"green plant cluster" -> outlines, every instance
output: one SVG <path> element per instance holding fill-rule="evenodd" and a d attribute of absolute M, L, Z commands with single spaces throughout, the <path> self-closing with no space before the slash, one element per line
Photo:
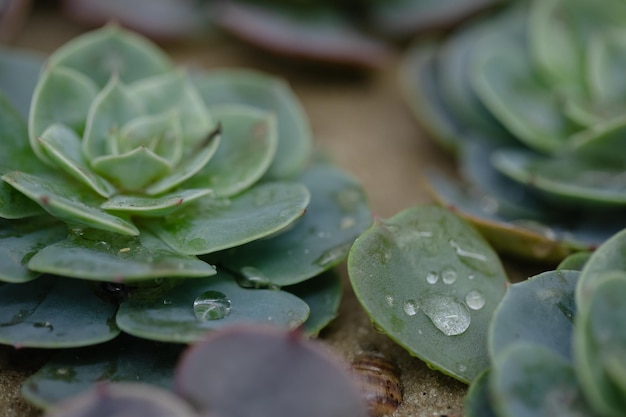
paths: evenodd
<path fill-rule="evenodd" d="M 238 323 L 272 324 L 284 328 L 303 327 L 306 334 L 315 335 L 335 317 L 342 291 L 339 277 L 328 270 L 346 258 L 350 244 L 372 221 L 364 191 L 354 178 L 312 152 L 312 134 L 301 105 L 284 80 L 248 70 L 193 71 L 178 67 L 159 49 L 145 38 L 112 25 L 76 37 L 45 59 L 26 52 L 5 49 L 0 52 L 0 219 L 0 343 L 17 347 L 75 348 L 108 343 L 104 359 L 97 350 L 71 351 L 74 358 L 83 358 L 69 374 L 102 360 L 99 377 L 91 372 L 77 384 L 83 390 L 106 374 L 118 380 L 141 378 L 153 368 L 148 355 L 130 360 L 137 371 L 132 375 L 111 373 L 105 368 L 146 339 L 172 343 L 191 343 L 204 337 L 207 332 Z M 66 386 L 48 388 L 45 369 L 25 387 L 32 402 L 44 406 L 72 393 Z M 78 381 L 62 373 L 52 375 L 53 383 Z M 156 351 L 174 352 L 164 346 Z"/>
<path fill-rule="evenodd" d="M 626 231 L 621 231 L 602 245 L 592 254 L 584 255 L 585 262 L 567 260 L 555 271 L 546 272 L 519 283 L 511 285 L 494 315 L 489 331 L 489 348 L 491 367 L 473 381 L 465 401 L 466 416 L 500 416 L 504 417 L 569 415 L 615 417 L 626 414 L 626 354 L 626 338 L 624 334 L 626 313 L 626 263 L 623 255 L 626 248 Z M 580 270 L 573 269 L 577 264 L 582 265 Z"/>
<path fill-rule="evenodd" d="M 623 215 L 626 199 L 625 175 L 626 159 L 621 151 L 626 133 L 624 71 L 626 4 L 617 0 L 537 0 L 516 3 L 501 12 L 475 21 L 440 41 L 421 41 L 408 50 L 403 71 L 408 100 L 419 120 L 442 145 L 456 154 L 463 186 L 434 173 L 430 183 L 439 200 L 458 209 L 475 223 L 500 251 L 535 259 L 556 261 L 575 251 L 594 248 L 625 226 Z"/>

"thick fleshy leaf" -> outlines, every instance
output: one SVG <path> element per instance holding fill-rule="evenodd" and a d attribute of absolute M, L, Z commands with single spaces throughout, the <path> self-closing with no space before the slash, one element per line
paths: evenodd
<path fill-rule="evenodd" d="M 473 380 L 464 399 L 463 406 L 464 417 L 498 417 L 495 412 L 491 403 L 491 399 L 489 391 L 489 380 L 491 373 L 491 369 L 486 369 Z"/>
<path fill-rule="evenodd" d="M 596 415 L 586 403 L 581 388 L 578 383 L 574 369 L 565 359 L 545 347 L 529 344 L 516 344 L 503 352 L 492 369 L 490 379 L 491 398 L 498 415 L 514 417 L 552 417 L 556 415 L 571 416 L 592 417 Z"/>
<path fill-rule="evenodd" d="M 505 253 L 521 258 L 558 262 L 575 251 L 584 250 L 599 243 L 605 238 L 604 234 L 599 236 L 592 234 L 584 237 L 591 240 L 579 241 L 571 238 L 570 230 L 566 230 L 565 234 L 535 220 L 529 221 L 523 216 L 505 216 L 493 211 L 493 199 L 483 193 L 474 193 L 464 184 L 454 182 L 441 175 L 430 174 L 429 179 L 429 189 L 438 203 L 445 207 L 450 207 L 473 224 L 490 243 L 501 253 Z M 595 229 L 592 224 L 591 229 Z"/>
<path fill-rule="evenodd" d="M 168 215 L 203 197 L 213 195 L 212 190 L 208 189 L 190 189 L 177 191 L 156 197 L 151 197 L 135 195 L 127 195 L 119 194 L 106 201 L 100 207 L 108 211 L 124 213 L 136 216 L 153 217 L 159 217 Z"/>
<path fill-rule="evenodd" d="M 583 61 L 584 46 L 580 43 L 571 18 L 571 9 L 577 5 L 568 7 L 568 1 L 558 0 L 534 0 L 530 8 L 528 28 L 529 46 L 530 52 L 538 67 L 547 77 L 555 82 L 558 88 L 560 83 L 568 86 L 576 85 L 583 86 L 585 73 Z"/>
<path fill-rule="evenodd" d="M 153 44 L 140 36 L 124 30 L 115 25 L 108 25 L 103 28 L 86 34 L 67 43 L 52 55 L 47 62 L 47 67 L 51 68 L 60 66 L 68 67 L 80 72 L 89 77 L 101 88 L 108 82 L 112 75 L 116 75 L 126 84 L 170 70 L 171 64 L 167 56 Z"/>
<path fill-rule="evenodd" d="M 303 215 L 310 199 L 310 194 L 306 187 L 300 184 L 281 182 L 269 182 L 257 186 L 231 199 L 215 199 L 205 198 L 163 219 L 144 219 L 142 223 L 178 252 L 186 254 L 204 254 L 244 244 L 270 235 L 283 229 Z"/>
<path fill-rule="evenodd" d="M 58 348 L 77 347 L 102 343 L 112 339 L 120 333 L 114 322 L 117 306 L 104 301 L 96 296 L 88 283 L 72 279 L 45 275 L 31 282 L 16 284 L 7 284 L 0 286 L 0 343 L 23 347 Z"/>
<path fill-rule="evenodd" d="M 590 258 L 593 252 L 587 251 L 582 251 L 571 254 L 567 257 L 558 265 L 557 270 L 569 270 L 582 271 L 584 266 Z"/>
<path fill-rule="evenodd" d="M 605 165 L 621 167 L 623 170 L 624 162 L 624 156 L 614 150 L 626 146 L 626 119 L 623 115 L 618 118 L 606 122 L 598 123 L 590 128 L 572 136 L 566 150 L 566 155 L 570 155 L 593 162 L 601 167 Z"/>
<path fill-rule="evenodd" d="M 172 168 L 168 161 L 156 154 L 148 148 L 142 146 L 123 154 L 118 155 L 102 156 L 91 161 L 92 168 L 99 174 L 108 179 L 122 191 L 131 193 L 144 190 L 149 184 L 153 183 L 158 179 L 170 173 Z"/>
<path fill-rule="evenodd" d="M 32 103 L 28 121 L 29 136 L 32 148 L 41 160 L 48 160 L 36 139 L 50 126 L 57 123 L 66 125 L 81 135 L 85 126 L 90 106 L 97 94 L 97 86 L 86 76 L 70 68 L 46 66 L 33 94 Z"/>
<path fill-rule="evenodd" d="M 71 176 L 89 187 L 103 197 L 109 197 L 115 193 L 115 187 L 103 178 L 91 171 L 82 155 L 82 148 L 81 141 L 76 132 L 63 125 L 54 124 L 44 131 L 42 135 L 36 139 L 49 159 L 55 162 L 58 167 Z"/>
<path fill-rule="evenodd" d="M 311 201 L 304 216 L 288 230 L 268 239 L 255 241 L 243 246 L 235 247 L 220 256 L 220 263 L 244 277 L 265 280 L 268 284 L 281 287 L 298 283 L 315 276 L 345 260 L 351 245 L 358 236 L 372 224 L 372 218 L 364 191 L 355 180 L 339 169 L 325 164 L 317 164 L 306 170 L 298 179 L 311 192 Z"/>
<path fill-rule="evenodd" d="M 148 113 L 152 115 L 175 112 L 180 119 L 182 130 L 183 142 L 186 148 L 192 148 L 207 137 L 210 131 L 214 128 L 211 115 L 208 111 L 202 98 L 184 71 L 174 71 L 162 75 L 141 80 L 130 86 L 131 94 L 143 103 Z"/>
<path fill-rule="evenodd" d="M 275 154 L 278 142 L 276 119 L 270 114 L 252 107 L 232 105 L 219 108 L 214 108 L 211 113 L 214 119 L 221 124 L 222 129 L 220 145 L 211 161 L 191 179 L 185 183 L 185 187 L 204 187 L 211 188 L 217 197 L 227 197 L 237 194 L 246 189 L 260 179 L 269 167 Z"/>
<path fill-rule="evenodd" d="M 511 178 L 521 183 L 545 193 L 547 198 L 555 199 L 579 207 L 583 205 L 587 206 L 618 207 L 626 206 L 626 179 L 623 174 L 623 166 L 612 166 L 605 163 L 595 163 L 591 160 L 572 157 L 546 158 L 526 151 L 512 150 L 502 150 L 495 152 L 492 156 L 492 162 L 497 169 Z"/>
<path fill-rule="evenodd" d="M 204 141 L 197 144 L 190 149 L 184 150 L 183 158 L 175 169 L 168 175 L 146 188 L 145 192 L 150 195 L 156 195 L 172 189 L 188 180 L 203 169 L 213 157 L 219 147 L 221 140 L 221 128 L 219 125 L 212 131 L 211 131 Z"/>
<path fill-rule="evenodd" d="M 29 281 L 39 276 L 40 274 L 28 268 L 28 262 L 37 252 L 49 245 L 65 239 L 67 232 L 66 226 L 47 216 L 22 220 L 0 220 L 0 281 L 17 283 Z"/>
<path fill-rule="evenodd" d="M 456 151 L 460 144 L 460 134 L 464 128 L 462 121 L 452 113 L 446 99 L 442 94 L 439 88 L 441 75 L 436 66 L 436 50 L 437 44 L 430 42 L 421 42 L 409 48 L 404 60 L 401 70 L 401 80 L 404 87 L 402 90 L 406 92 L 406 99 L 414 115 L 428 134 L 447 150 Z"/>
<path fill-rule="evenodd" d="M 90 160 L 103 156 L 117 153 L 115 148 L 116 138 L 121 128 L 128 122 L 140 116 L 145 112 L 141 102 L 134 97 L 126 86 L 120 82 L 118 77 L 114 75 L 107 84 L 98 94 L 90 104 L 82 144 L 82 151 L 85 157 Z"/>
<path fill-rule="evenodd" d="M 306 334 L 315 336 L 334 319 L 337 317 L 339 306 L 343 292 L 341 278 L 336 272 L 330 270 L 317 277 L 296 285 L 285 287 L 282 289 L 295 295 L 304 301 L 310 307 L 310 314 L 303 326 L 303 330 Z"/>
<path fill-rule="evenodd" d="M 135 292 L 132 299 L 122 304 L 117 315 L 117 324 L 124 332 L 143 338 L 168 342 L 189 343 L 197 341 L 205 337 L 207 332 L 238 323 L 267 323 L 286 328 L 294 328 L 303 323 L 309 315 L 309 308 L 306 303 L 297 297 L 284 291 L 274 290 L 245 289 L 240 287 L 232 276 L 224 272 L 219 272 L 216 276 L 204 279 L 188 280 L 157 297 L 141 297 L 140 292 Z"/>
<path fill-rule="evenodd" d="M 303 168 L 308 161 L 312 145 L 312 136 L 308 120 L 300 102 L 285 82 L 279 79 L 258 72 L 243 70 L 231 70 L 204 74 L 194 74 L 193 81 L 209 108 L 231 104 L 249 105 L 276 114 L 279 141 L 276 155 L 266 176 L 270 178 L 283 178 L 293 175 Z"/>
<path fill-rule="evenodd" d="M 502 41 L 498 36 L 494 36 L 492 41 L 483 46 L 482 53 L 472 73 L 472 82 L 476 92 L 485 105 L 507 128 L 529 147 L 546 152 L 551 152 L 560 149 L 572 132 L 572 127 L 562 113 L 558 99 L 537 75 L 524 50 L 510 42 Z"/>
<path fill-rule="evenodd" d="M 348 268 L 355 294 L 371 318 L 387 335 L 413 354 L 426 361 L 429 365 L 465 382 L 470 381 L 489 365 L 486 339 L 488 327 L 494 310 L 504 295 L 506 275 L 496 254 L 474 228 L 448 210 L 434 206 L 419 206 L 406 210 L 387 220 L 381 220 L 357 239 L 349 253 Z"/>
<path fill-rule="evenodd" d="M 73 229 L 65 240 L 49 246 L 38 252 L 30 261 L 29 266 L 32 270 L 89 280 L 116 282 L 128 282 L 148 280 L 167 277 L 204 277 L 216 274 L 214 267 L 191 256 L 182 255 L 173 251 L 157 238 L 144 231 L 139 237 L 127 236 L 95 229 Z"/>
<path fill-rule="evenodd" d="M 113 21 L 118 22 L 124 26 L 154 39 L 165 41 L 175 40 L 204 32 L 211 23 L 207 21 L 207 16 L 203 13 L 202 4 L 192 0 L 136 0 L 130 3 L 126 0 L 109 0 L 105 2 L 98 0 L 64 0 L 62 4 L 65 12 L 77 20 L 96 25 Z"/>
<path fill-rule="evenodd" d="M 367 415 L 364 402 L 359 395 L 358 387 L 339 360 L 329 351 L 313 341 L 301 338 L 294 334 L 267 327 L 250 326 L 229 329 L 212 335 L 187 351 L 177 369 L 175 390 L 200 410 L 222 416 L 241 417 L 245 416 L 266 417 L 286 416 L 297 417 L 343 416 L 362 417 Z"/>
<path fill-rule="evenodd" d="M 580 311 L 586 309 L 598 283 L 598 276 L 608 271 L 622 271 L 626 270 L 626 256 L 623 255 L 626 248 L 626 230 L 622 230 L 614 235 L 599 247 L 591 256 L 586 263 L 582 271 L 576 290 L 576 303 Z"/>
<path fill-rule="evenodd" d="M 63 350 L 56 355 L 39 370 L 25 381 L 22 387 L 22 394 L 30 402 L 42 408 L 46 408 L 88 390 L 95 385 L 108 381 L 113 382 L 141 382 L 167 389 L 172 387 L 174 368 L 183 347 L 175 344 L 164 344 L 138 339 L 122 334 L 114 340 L 97 346 Z"/>
<path fill-rule="evenodd" d="M 587 56 L 587 66 L 588 82 L 592 97 L 599 102 L 604 102 L 613 103 L 622 101 L 626 93 L 626 84 L 622 76 L 623 70 L 626 66 L 626 61 L 623 53 L 626 48 L 626 33 L 621 28 L 611 30 L 607 30 L 599 34 L 590 42 L 589 49 Z"/>
<path fill-rule="evenodd" d="M 124 125 L 115 139 L 115 154 L 122 154 L 143 146 L 149 149 L 173 167 L 179 162 L 183 154 L 183 142 L 182 129 L 179 116 L 175 113 L 164 113 L 154 116 L 147 116 L 135 118 Z"/>
<path fill-rule="evenodd" d="M 145 384 L 131 383 L 108 384 L 103 383 L 77 397 L 68 400 L 58 405 L 46 413 L 45 417 L 72 417 L 117 416 L 126 415 L 136 417 L 198 417 L 190 405 L 168 391 Z"/>
<path fill-rule="evenodd" d="M 505 295 L 495 312 L 489 330 L 489 349 L 491 357 L 497 357 L 505 350 L 516 343 L 525 342 L 545 346 L 566 360 L 571 361 L 572 354 L 571 343 L 574 319 L 576 315 L 576 307 L 574 299 L 575 288 L 579 275 L 579 271 L 549 271 L 509 286 Z"/>
<path fill-rule="evenodd" d="M 0 49 L 0 90 L 17 110 L 24 119 L 27 119 L 32 95 L 45 60 L 43 55 L 30 51 L 4 47 Z"/>
<path fill-rule="evenodd" d="M 48 176 L 44 177 L 27 174 L 19 171 L 15 171 L 4 175 L 2 179 L 37 203 L 45 210 L 54 216 L 66 222 L 107 230 L 127 235 L 138 235 L 139 231 L 132 223 L 122 218 L 108 214 L 98 207 L 104 202 L 101 197 L 73 182 L 68 182 L 65 177 L 56 176 L 52 177 Z"/>
<path fill-rule="evenodd" d="M 579 308 L 579 314 L 574 335 L 574 343 L 575 361 L 578 378 L 590 403 L 599 415 L 615 417 L 623 415 L 626 405 L 623 386 L 620 379 L 615 379 L 614 371 L 608 369 L 611 363 L 605 360 L 617 359 L 617 365 L 623 369 L 625 365 L 624 354 L 626 350 L 626 302 L 623 297 L 626 292 L 626 272 L 622 270 L 609 270 L 596 274 L 594 280 L 595 286 L 589 297 L 585 299 L 585 304 Z M 588 265 L 593 261 L 593 256 Z"/>

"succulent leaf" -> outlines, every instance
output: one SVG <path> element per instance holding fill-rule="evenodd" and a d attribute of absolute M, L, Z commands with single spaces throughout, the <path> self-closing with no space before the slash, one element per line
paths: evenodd
<path fill-rule="evenodd" d="M 127 213 L 135 216 L 152 217 L 160 217 L 168 215 L 193 202 L 200 198 L 213 195 L 212 189 L 189 189 L 177 191 L 155 197 L 135 195 L 117 195 L 104 202 L 100 207 L 110 212 L 119 213 Z"/>
<path fill-rule="evenodd" d="M 54 124 L 47 128 L 38 139 L 41 149 L 49 159 L 65 172 L 90 188 L 101 196 L 105 198 L 112 196 L 116 191 L 114 186 L 105 179 L 97 175 L 91 171 L 84 159 L 81 150 L 81 140 L 72 129 L 60 124 Z"/>
<path fill-rule="evenodd" d="M 467 417 L 498 417 L 498 416 L 493 409 L 491 402 L 491 396 L 489 390 L 491 369 L 486 369 L 477 376 L 472 382 L 464 399 L 463 406 L 464 415 Z"/>
<path fill-rule="evenodd" d="M 174 368 L 183 348 L 182 345 L 158 343 L 134 338 L 127 335 L 121 335 L 112 341 L 94 346 L 64 350 L 58 353 L 39 370 L 27 379 L 22 388 L 22 394 L 32 403 L 42 408 L 48 408 L 75 395 L 82 393 L 104 380 L 117 383 L 124 382 L 145 383 L 166 389 L 172 389 Z"/>
<path fill-rule="evenodd" d="M 108 25 L 102 29 L 88 33 L 69 42 L 56 51 L 48 60 L 46 66 L 52 68 L 61 66 L 73 69 L 88 76 L 101 88 L 107 84 L 113 74 L 123 82 L 127 84 L 152 76 L 164 73 L 170 70 L 172 66 L 167 56 L 153 44 L 144 38 L 122 29 L 115 25 Z"/>
<path fill-rule="evenodd" d="M 574 292 L 579 275 L 579 271 L 551 271 L 540 274 L 522 282 L 513 284 L 509 286 L 503 300 L 494 313 L 489 332 L 489 351 L 491 356 L 496 358 L 509 347 L 520 342 L 526 342 L 544 346 L 568 361 L 572 361 L 571 342 L 573 331 L 573 324 L 576 313 L 576 307 L 574 299 Z"/>
<path fill-rule="evenodd" d="M 7 284 L 0 286 L 0 325 L 0 343 L 23 347 L 64 348 L 90 345 L 105 342 L 114 338 L 120 333 L 114 322 L 117 306 L 99 299 L 93 292 L 88 283 L 71 279 L 46 275 L 25 283 Z"/>
<path fill-rule="evenodd" d="M 595 415 L 583 397 L 575 372 L 571 364 L 557 354 L 545 347 L 531 344 L 519 343 L 508 348 L 497 358 L 498 364 L 492 369 L 490 379 L 490 389 L 494 407 L 498 415 L 516 417 L 532 416 L 547 417 L 558 415 L 574 415 L 591 417 Z"/>
<path fill-rule="evenodd" d="M 355 294 L 372 319 L 387 335 L 413 354 L 428 362 L 432 366 L 464 382 L 469 382 L 488 366 L 486 337 L 489 323 L 494 310 L 504 295 L 506 277 L 497 256 L 476 230 L 449 211 L 435 206 L 419 206 L 406 210 L 387 220 L 381 220 L 357 239 L 350 252 L 348 260 L 348 270 Z"/>
<path fill-rule="evenodd" d="M 589 402 L 600 415 L 612 416 L 616 417 L 623 414 L 626 406 L 622 381 L 619 375 L 619 368 L 611 372 L 607 368 L 611 359 L 618 359 L 617 365 L 624 369 L 624 353 L 626 349 L 626 337 L 623 332 L 626 327 L 626 305 L 623 295 L 626 290 L 626 272 L 622 270 L 607 270 L 601 274 L 596 275 L 594 279 L 595 284 L 590 296 L 585 298 L 585 302 L 580 308 L 574 335 L 574 349 L 577 374 Z"/>
<path fill-rule="evenodd" d="M 101 230 L 76 228 L 71 231 L 65 240 L 49 245 L 38 252 L 30 261 L 28 266 L 31 270 L 87 280 L 119 282 L 135 282 L 167 277 L 204 277 L 216 274 L 214 267 L 191 256 L 183 255 L 173 250 L 148 232 L 143 231 L 139 237 L 122 235 Z"/>
<path fill-rule="evenodd" d="M 192 255 L 209 253 L 243 244 L 272 234 L 281 230 L 303 215 L 310 199 L 309 191 L 302 184 L 283 182 L 269 182 L 254 187 L 230 199 L 202 199 L 163 219 L 145 219 L 141 223 L 178 252 Z"/>
<path fill-rule="evenodd" d="M 135 292 L 130 300 L 122 303 L 116 319 L 119 327 L 127 333 L 142 338 L 168 342 L 189 343 L 197 341 L 205 337 L 208 331 L 219 329 L 229 325 L 247 323 L 264 323 L 286 328 L 294 328 L 303 323 L 309 315 L 309 308 L 304 301 L 285 291 L 241 288 L 232 276 L 224 272 L 218 272 L 216 276 L 202 279 L 187 281 L 156 297 L 142 297 L 141 292 Z"/>
<path fill-rule="evenodd" d="M 221 126 L 221 140 L 214 156 L 202 169 L 186 182 L 186 186 L 206 187 L 211 188 L 217 197 L 228 197 L 238 194 L 259 180 L 268 169 L 275 155 L 278 142 L 278 135 L 275 116 L 252 107 L 240 105 L 231 105 L 222 107 L 214 107 L 211 112 L 212 116 Z"/>
<path fill-rule="evenodd" d="M 82 134 L 89 109 L 97 94 L 97 87 L 91 79 L 77 71 L 67 67 L 53 67 L 47 66 L 39 80 L 34 92 L 28 123 L 29 135 L 32 148 L 41 160 L 48 161 L 37 140 L 50 125 L 57 124 L 63 124 L 75 130 L 78 134 Z"/>
<path fill-rule="evenodd" d="M 49 417 L 89 417 L 97 415 L 113 416 L 118 415 L 131 415 L 137 417 L 197 417 L 197 415 L 189 405 L 168 391 L 145 384 L 131 383 L 110 384 L 104 383 L 78 397 L 70 399 L 56 406 L 45 415 Z"/>
<path fill-rule="evenodd" d="M 28 264 L 31 258 L 40 250 L 65 238 L 67 230 L 65 225 L 47 216 L 42 216 L 23 220 L 0 220 L 0 281 L 16 283 L 29 281 L 38 277 L 41 274 L 28 268 Z"/>
<path fill-rule="evenodd" d="M 243 70 L 219 71 L 206 74 L 194 74 L 192 80 L 210 110 L 214 107 L 232 104 L 248 105 L 266 111 L 274 113 L 277 121 L 279 142 L 275 157 L 266 175 L 270 179 L 284 178 L 294 175 L 304 167 L 308 161 L 312 146 L 312 136 L 308 120 L 301 105 L 286 83 L 261 73 Z"/>
<path fill-rule="evenodd" d="M 17 110 L 22 118 L 27 119 L 30 107 L 31 98 L 40 73 L 46 58 L 38 53 L 24 50 L 2 47 L 0 50 L 0 90 L 8 99 Z"/>
<path fill-rule="evenodd" d="M 139 147 L 144 147 L 152 151 L 161 158 L 168 162 L 169 167 L 175 167 L 182 157 L 184 147 L 182 133 L 179 118 L 176 113 L 169 114 L 164 113 L 154 116 L 148 116 L 138 117 L 130 121 L 124 125 L 115 139 L 114 151 L 111 153 L 119 155 L 130 152 Z"/>
<path fill-rule="evenodd" d="M 338 169 L 324 164 L 315 164 L 305 171 L 296 179 L 308 188 L 311 193 L 311 201 L 304 216 L 288 230 L 270 238 L 236 247 L 219 255 L 221 264 L 240 275 L 245 279 L 261 281 L 263 285 L 282 286 L 295 284 L 315 276 L 344 260 L 353 241 L 372 224 L 372 217 L 366 202 L 366 197 L 356 181 Z"/>
<path fill-rule="evenodd" d="M 90 190 L 68 181 L 65 177 L 57 176 L 37 176 L 18 171 L 14 171 L 4 175 L 2 179 L 34 201 L 50 214 L 69 223 L 74 223 L 89 227 L 93 227 L 126 235 L 138 235 L 139 231 L 132 223 L 120 217 L 111 215 L 98 208 L 104 202 L 102 198 Z"/>
<path fill-rule="evenodd" d="M 187 351 L 177 369 L 175 388 L 178 393 L 202 412 L 210 412 L 225 416 L 241 416 L 274 417 L 278 415 L 287 415 L 296 417 L 343 416 L 363 417 L 367 415 L 364 404 L 352 379 L 330 352 L 313 342 L 274 328 L 262 327 L 242 327 L 215 333 Z M 225 361 L 224 356 L 234 360 Z M 248 377 L 241 379 L 242 373 Z"/>
<path fill-rule="evenodd" d="M 120 82 L 118 77 L 114 75 L 107 84 L 98 94 L 91 103 L 86 120 L 86 125 L 82 143 L 82 151 L 86 159 L 90 160 L 116 152 L 116 137 L 123 125 L 144 114 L 145 110 L 142 103 L 134 96 L 125 85 Z"/>

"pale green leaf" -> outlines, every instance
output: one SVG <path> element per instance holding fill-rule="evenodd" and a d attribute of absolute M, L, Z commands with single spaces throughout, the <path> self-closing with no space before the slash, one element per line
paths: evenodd
<path fill-rule="evenodd" d="M 283 229 L 303 215 L 310 198 L 308 190 L 301 184 L 279 182 L 271 182 L 254 187 L 231 199 L 217 199 L 205 198 L 163 219 L 146 219 L 141 222 L 178 252 L 188 254 L 204 254 L 236 246 L 268 236 Z"/>
<path fill-rule="evenodd" d="M 147 116 L 135 118 L 124 125 L 116 138 L 117 145 L 114 153 L 121 154 L 131 151 L 139 147 L 144 146 L 152 151 L 157 155 L 165 160 L 173 167 L 179 162 L 183 154 L 183 141 L 180 120 L 176 113 L 165 113 L 153 116 Z"/>
<path fill-rule="evenodd" d="M 119 194 L 109 199 L 100 206 L 101 208 L 111 212 L 125 213 L 136 216 L 153 217 L 160 217 L 168 215 L 184 207 L 188 204 L 200 198 L 214 194 L 211 189 L 185 189 L 154 197 L 135 195 L 129 195 Z"/>
<path fill-rule="evenodd" d="M 171 172 L 171 166 L 168 161 L 161 157 L 145 146 L 142 146 L 123 154 L 98 157 L 91 162 L 93 170 L 113 183 L 120 190 L 124 192 L 136 192 L 144 190 L 148 185 Z"/>

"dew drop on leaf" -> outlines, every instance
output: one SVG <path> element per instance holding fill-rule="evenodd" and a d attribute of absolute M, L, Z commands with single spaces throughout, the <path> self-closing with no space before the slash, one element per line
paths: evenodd
<path fill-rule="evenodd" d="M 270 280 L 262 271 L 257 268 L 251 266 L 247 266 L 240 269 L 243 278 L 238 281 L 239 285 L 245 288 L 256 288 L 254 289 L 265 288 L 270 285 Z"/>
<path fill-rule="evenodd" d="M 407 316 L 412 316 L 416 315 L 419 308 L 419 306 L 415 300 L 411 299 L 405 302 L 403 308 L 404 311 Z"/>
<path fill-rule="evenodd" d="M 474 310 L 480 310 L 484 306 L 486 301 L 484 296 L 481 292 L 476 290 L 472 290 L 465 296 L 465 301 L 468 307 Z"/>
<path fill-rule="evenodd" d="M 231 300 L 223 293 L 216 291 L 206 291 L 197 297 L 194 301 L 193 306 L 194 313 L 198 321 L 218 320 L 227 316 L 231 310 Z"/>
<path fill-rule="evenodd" d="M 439 279 L 439 275 L 437 273 L 433 272 L 429 272 L 426 277 L 426 279 L 427 283 L 431 284 L 435 284 L 437 283 Z"/>
<path fill-rule="evenodd" d="M 448 267 L 443 270 L 441 274 L 442 280 L 444 284 L 449 285 L 453 284 L 456 282 L 457 276 L 457 272 L 452 268 Z"/>
<path fill-rule="evenodd" d="M 469 328 L 471 321 L 470 313 L 468 307 L 462 302 L 453 296 L 443 294 L 429 293 L 422 300 L 422 310 L 430 319 L 435 326 L 444 334 L 448 336 L 458 335 L 463 333 Z"/>

